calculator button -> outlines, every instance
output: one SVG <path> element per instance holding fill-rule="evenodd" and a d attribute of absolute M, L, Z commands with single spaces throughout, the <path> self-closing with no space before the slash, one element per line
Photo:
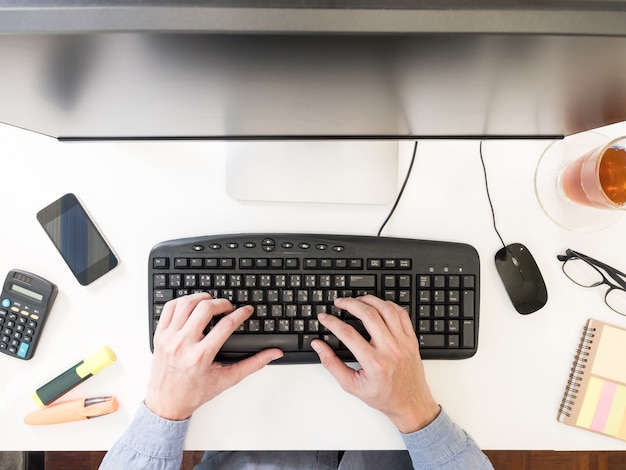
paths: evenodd
<path fill-rule="evenodd" d="M 39 320 L 40 317 L 38 315 L 32 314 L 31 317 L 34 320 Z"/>
<path fill-rule="evenodd" d="M 3 299 L 1 303 L 2 307 L 7 308 L 11 306 L 11 302 L 10 299 L 6 298 L 4 299 Z"/>
<path fill-rule="evenodd" d="M 17 352 L 18 357 L 25 358 L 28 352 L 30 345 L 27 343 L 22 342 Z"/>

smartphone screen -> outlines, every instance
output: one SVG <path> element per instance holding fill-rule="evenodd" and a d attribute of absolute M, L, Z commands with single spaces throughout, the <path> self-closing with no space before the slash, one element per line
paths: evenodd
<path fill-rule="evenodd" d="M 38 212 L 36 217 L 81 285 L 87 285 L 117 266 L 118 260 L 74 194 L 67 194 Z"/>

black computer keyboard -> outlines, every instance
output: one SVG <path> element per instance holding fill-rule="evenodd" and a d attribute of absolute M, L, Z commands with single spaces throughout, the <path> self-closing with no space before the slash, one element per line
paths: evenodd
<path fill-rule="evenodd" d="M 149 322 L 150 346 L 164 304 L 171 299 L 198 292 L 208 292 L 215 298 L 226 298 L 236 305 L 253 305 L 256 311 L 226 342 L 216 359 L 223 362 L 233 362 L 268 347 L 280 347 L 285 356 L 277 362 L 290 363 L 319 362 L 318 356 L 310 347 L 311 339 L 319 338 L 328 342 L 343 361 L 354 361 L 354 356 L 328 331 L 319 324 L 316 314 L 322 311 L 335 315 L 352 325 L 367 338 L 367 333 L 358 319 L 332 305 L 335 298 L 372 294 L 395 302 L 408 310 L 419 340 L 421 355 L 423 359 L 459 359 L 471 357 L 477 350 L 479 326 L 479 258 L 475 249 L 467 244 L 382 237 L 294 234 L 236 234 L 179 239 L 160 243 L 151 250 L 149 262 Z M 207 326 L 207 332 L 218 319 Z"/>

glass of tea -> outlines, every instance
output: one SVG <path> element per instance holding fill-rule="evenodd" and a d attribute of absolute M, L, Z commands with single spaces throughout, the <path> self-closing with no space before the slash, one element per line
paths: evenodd
<path fill-rule="evenodd" d="M 560 186 L 566 198 L 575 203 L 602 209 L 626 210 L 626 137 L 621 137 L 611 141 L 605 145 L 591 150 L 565 167 L 559 176 Z"/>
<path fill-rule="evenodd" d="M 539 203 L 545 214 L 558 225 L 569 230 L 590 232 L 604 229 L 616 222 L 626 210 L 626 137 L 612 139 L 595 131 L 587 131 L 555 141 L 545 148 L 537 164 L 535 175 L 535 192 Z"/>

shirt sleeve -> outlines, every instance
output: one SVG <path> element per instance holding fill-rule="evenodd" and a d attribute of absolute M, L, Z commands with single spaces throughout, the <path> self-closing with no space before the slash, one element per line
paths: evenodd
<path fill-rule="evenodd" d="M 492 465 L 486 456 L 467 433 L 452 421 L 442 408 L 437 418 L 426 427 L 413 433 L 401 435 L 408 450 L 415 470 L 454 470 L 462 468 L 481 470 L 493 469 Z"/>
<path fill-rule="evenodd" d="M 171 421 L 160 417 L 154 414 L 142 403 L 130 425 L 122 436 L 106 454 L 99 469 L 101 470 L 138 469 L 148 468 L 152 470 L 179 470 L 182 461 L 183 451 L 183 445 L 189 424 L 189 419 L 182 421 Z"/>

